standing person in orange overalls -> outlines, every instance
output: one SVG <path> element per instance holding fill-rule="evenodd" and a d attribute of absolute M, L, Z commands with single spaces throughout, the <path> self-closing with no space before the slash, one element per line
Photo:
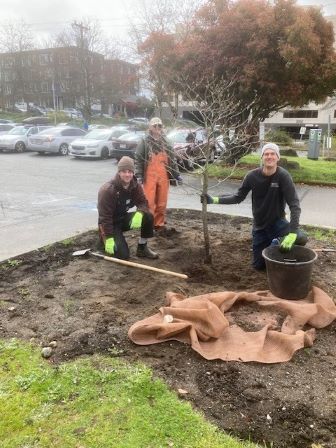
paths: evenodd
<path fill-rule="evenodd" d="M 171 146 L 163 134 L 163 125 L 160 118 L 155 117 L 150 120 L 148 134 L 138 145 L 135 156 L 135 174 L 139 183 L 143 183 L 144 192 L 148 201 L 149 209 L 154 217 L 154 228 L 158 234 L 164 234 L 167 230 L 165 226 L 165 219 L 170 181 L 170 178 L 175 179 L 180 186 L 182 183 L 182 178 L 180 175 L 175 157 Z"/>

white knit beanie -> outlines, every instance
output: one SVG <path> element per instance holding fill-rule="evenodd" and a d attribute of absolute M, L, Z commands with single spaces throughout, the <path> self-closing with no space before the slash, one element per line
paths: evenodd
<path fill-rule="evenodd" d="M 279 160 L 280 158 L 280 150 L 278 145 L 274 143 L 269 142 L 264 145 L 261 150 L 261 157 L 263 157 L 263 155 L 266 150 L 270 150 L 276 153 L 276 154 Z"/>

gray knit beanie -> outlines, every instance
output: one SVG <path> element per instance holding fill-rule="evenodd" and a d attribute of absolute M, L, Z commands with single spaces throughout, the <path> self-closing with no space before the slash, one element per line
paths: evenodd
<path fill-rule="evenodd" d="M 135 171 L 135 166 L 134 161 L 131 157 L 125 156 L 123 156 L 118 163 L 118 172 L 124 170 L 129 170 L 133 172 Z"/>
<path fill-rule="evenodd" d="M 280 158 L 280 150 L 278 145 L 274 143 L 269 142 L 264 145 L 261 150 L 261 157 L 263 157 L 263 155 L 266 150 L 270 150 L 276 153 L 276 154 L 279 160 Z"/>

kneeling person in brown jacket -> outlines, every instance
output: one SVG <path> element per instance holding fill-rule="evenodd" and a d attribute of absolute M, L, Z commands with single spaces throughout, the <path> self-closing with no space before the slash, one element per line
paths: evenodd
<path fill-rule="evenodd" d="M 133 229 L 140 229 L 140 237 L 136 254 L 139 257 L 144 257 L 152 259 L 158 258 L 158 254 L 152 251 L 147 245 L 147 239 L 153 237 L 153 216 L 149 211 L 148 204 L 143 191 L 142 186 L 138 184 L 134 174 L 134 161 L 129 157 L 125 156 L 120 159 L 118 166 L 118 172 L 114 178 L 103 185 L 100 189 L 98 195 L 98 222 L 100 238 L 104 245 L 106 253 L 121 259 L 128 259 L 130 255 L 128 246 L 125 238 L 123 232 Z M 138 209 L 134 212 L 128 212 L 133 207 Z"/>

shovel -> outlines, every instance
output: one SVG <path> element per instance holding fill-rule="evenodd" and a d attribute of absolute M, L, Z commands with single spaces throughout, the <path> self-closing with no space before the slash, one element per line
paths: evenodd
<path fill-rule="evenodd" d="M 331 252 L 336 253 L 336 249 L 328 248 L 314 248 L 313 250 L 316 252 Z"/>
<path fill-rule="evenodd" d="M 171 275 L 186 279 L 189 277 L 187 275 L 171 271 L 161 269 L 154 267 L 133 262 L 103 255 L 95 252 L 92 252 L 91 249 L 78 250 L 71 255 L 76 256 L 85 256 L 90 255 L 101 258 L 108 261 L 124 265 L 126 266 L 149 270 L 169 275 Z"/>

